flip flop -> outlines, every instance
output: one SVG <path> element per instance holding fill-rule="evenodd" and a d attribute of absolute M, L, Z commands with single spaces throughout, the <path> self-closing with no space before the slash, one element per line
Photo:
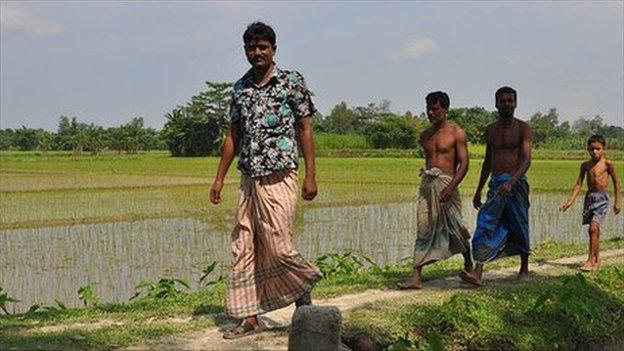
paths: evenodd
<path fill-rule="evenodd" d="M 236 339 L 251 335 L 258 333 L 262 331 L 262 327 L 260 325 L 254 326 L 246 321 L 244 319 L 240 324 L 235 327 L 228 330 L 223 334 L 223 339 Z"/>

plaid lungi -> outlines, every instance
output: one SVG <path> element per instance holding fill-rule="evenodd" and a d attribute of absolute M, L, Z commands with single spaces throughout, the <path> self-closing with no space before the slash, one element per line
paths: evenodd
<path fill-rule="evenodd" d="M 312 288 L 314 284 L 322 278 L 321 272 L 305 260 L 294 248 L 292 242 L 292 235 L 297 195 L 297 173 L 293 169 L 270 174 L 266 176 L 253 178 L 243 175 L 240 187 L 236 224 L 232 234 L 231 248 L 234 256 L 234 262 L 230 273 L 226 297 L 226 309 L 228 315 L 238 318 L 259 314 L 284 307 L 292 303 Z"/>
<path fill-rule="evenodd" d="M 421 183 L 417 211 L 417 219 L 418 227 L 413 258 L 414 267 L 421 267 L 427 264 L 448 258 L 457 253 L 464 253 L 468 251 L 470 235 L 463 222 L 461 211 L 461 203 L 458 190 L 454 190 L 450 199 L 446 202 L 440 202 L 440 194 L 452 181 L 452 175 L 444 173 L 437 167 L 421 170 Z"/>

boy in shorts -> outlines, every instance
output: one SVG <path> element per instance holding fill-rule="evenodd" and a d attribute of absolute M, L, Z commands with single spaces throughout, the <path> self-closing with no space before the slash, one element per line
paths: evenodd
<path fill-rule="evenodd" d="M 591 159 L 581 164 L 579 176 L 575 184 L 571 195 L 560 207 L 560 211 L 565 211 L 573 204 L 581 189 L 584 177 L 587 173 L 587 182 L 588 190 L 585 196 L 583 212 L 583 224 L 588 224 L 590 240 L 589 247 L 589 255 L 587 260 L 584 265 L 579 268 L 583 271 L 597 271 L 600 267 L 599 247 L 600 225 L 606 214 L 609 202 L 609 198 L 607 193 L 608 177 L 612 179 L 615 195 L 613 210 L 616 215 L 620 213 L 621 209 L 620 193 L 621 189 L 619 179 L 616 173 L 613 162 L 603 156 L 606 146 L 605 139 L 600 135 L 592 135 L 587 141 L 587 150 Z"/>

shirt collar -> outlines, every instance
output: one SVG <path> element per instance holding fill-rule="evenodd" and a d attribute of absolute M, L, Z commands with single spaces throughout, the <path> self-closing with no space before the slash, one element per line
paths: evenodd
<path fill-rule="evenodd" d="M 244 81 L 246 86 L 252 86 L 256 88 L 261 88 L 261 86 L 257 85 L 254 81 L 253 68 L 250 68 L 243 77 L 243 81 Z M 279 78 L 279 74 L 281 71 L 277 65 L 278 64 L 274 64 L 272 72 L 270 73 L 270 77 L 265 86 L 268 85 L 274 81 L 277 81 Z"/>

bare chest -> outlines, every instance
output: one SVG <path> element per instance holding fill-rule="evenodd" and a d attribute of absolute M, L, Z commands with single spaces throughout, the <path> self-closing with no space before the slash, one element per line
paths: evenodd
<path fill-rule="evenodd" d="M 491 146 L 495 149 L 509 150 L 513 150 L 518 149 L 521 145 L 521 135 L 520 131 L 516 128 L 495 128 L 490 132 L 489 137 L 489 142 Z"/>
<path fill-rule="evenodd" d="M 588 170 L 588 178 L 592 180 L 599 180 L 606 179 L 608 174 L 607 171 L 606 166 L 602 164 L 598 164 Z"/>
<path fill-rule="evenodd" d="M 451 135 L 433 135 L 424 141 L 422 144 L 423 147 L 427 153 L 449 153 L 454 152 L 455 148 L 455 138 Z"/>

